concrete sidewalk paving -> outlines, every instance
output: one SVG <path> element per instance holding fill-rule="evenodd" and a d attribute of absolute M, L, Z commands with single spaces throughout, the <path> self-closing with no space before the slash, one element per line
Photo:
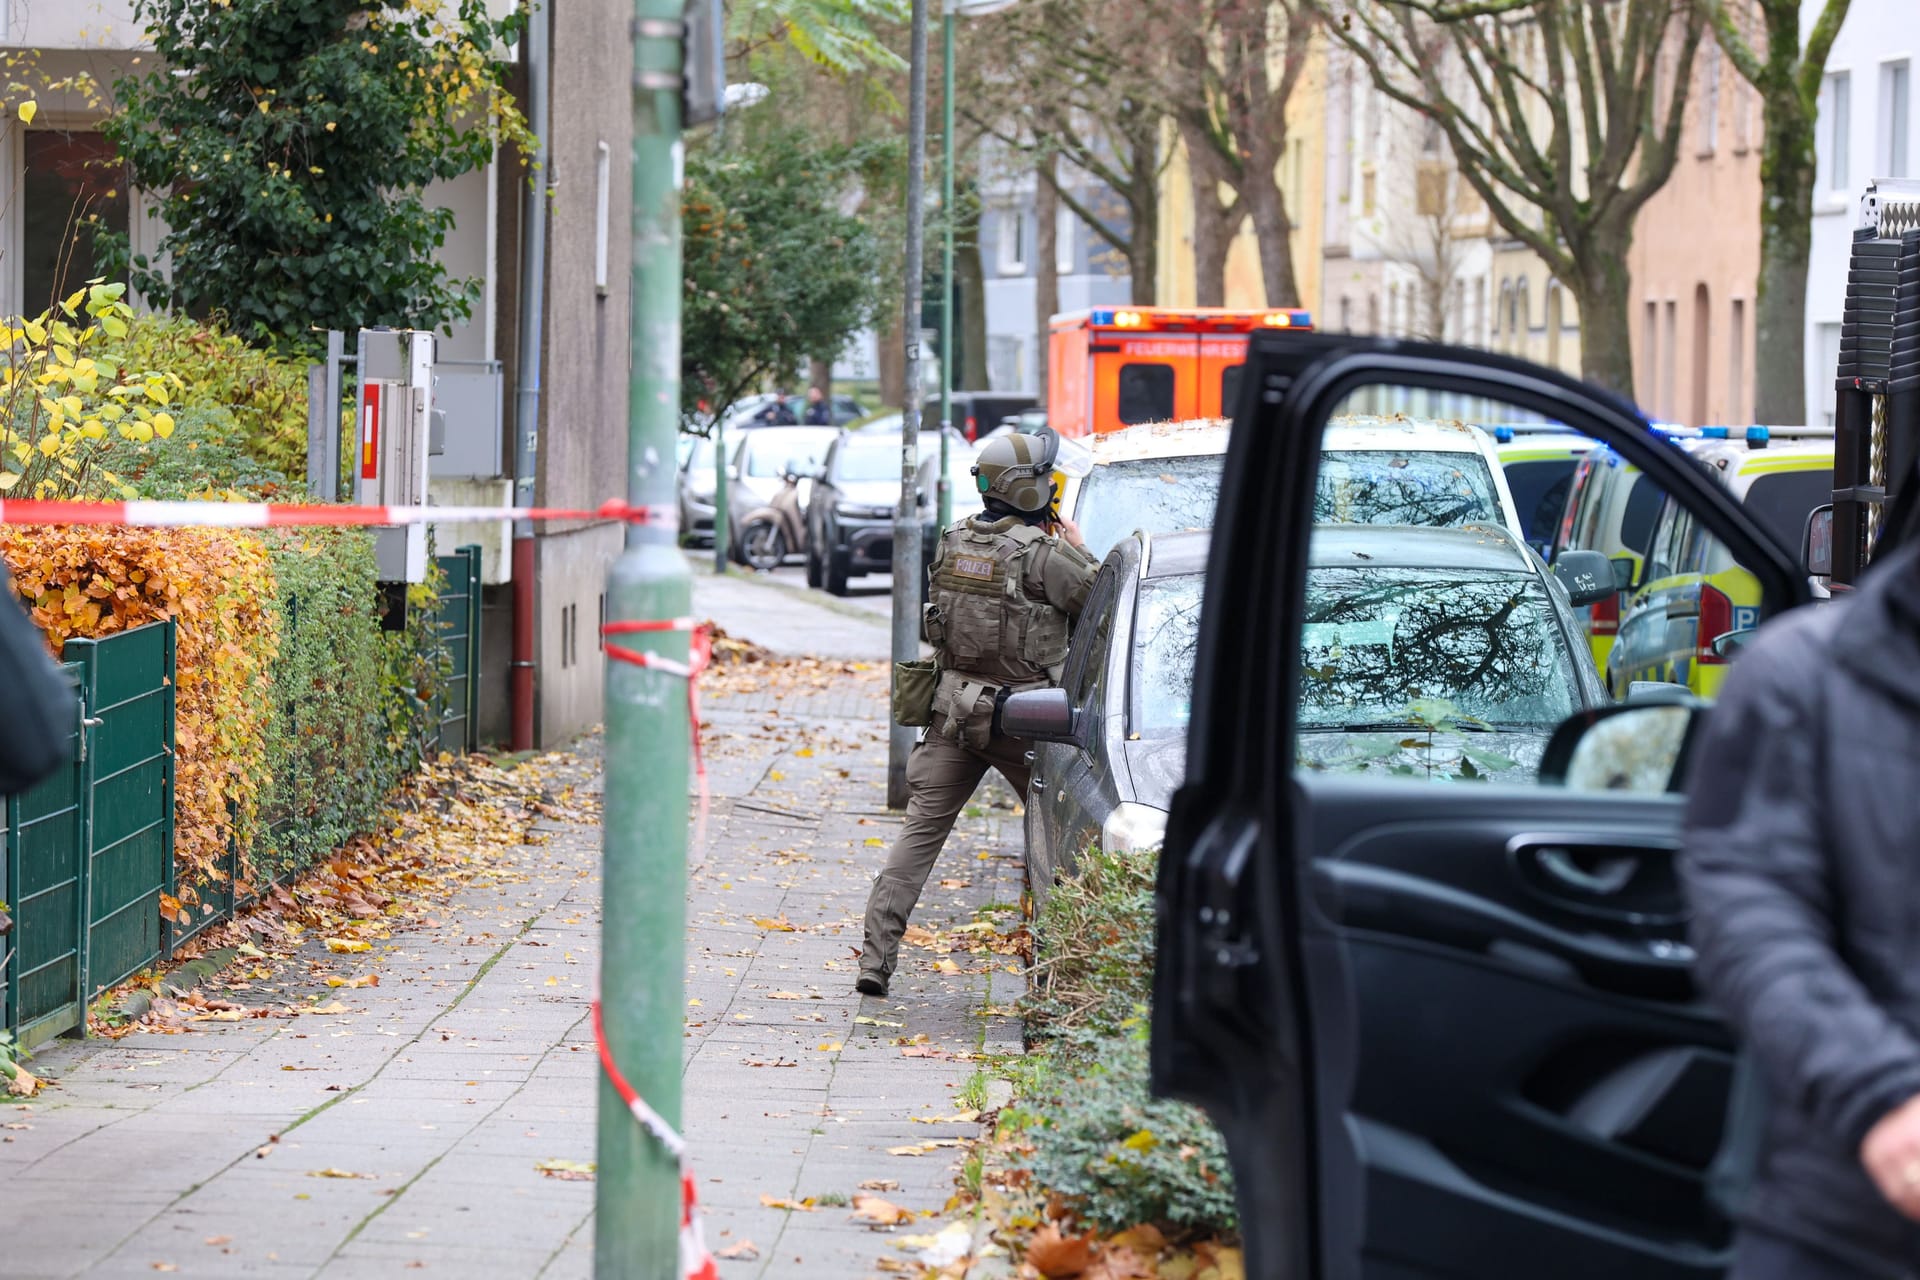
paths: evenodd
<path fill-rule="evenodd" d="M 540 1162 L 593 1160 L 596 1064 L 587 1017 L 598 953 L 599 828 L 548 821 L 542 843 L 523 845 L 435 912 L 436 925 L 401 933 L 369 957 L 311 956 L 274 1003 L 312 992 L 344 1012 L 192 1024 L 186 1032 L 47 1045 L 31 1066 L 58 1083 L 39 1099 L 0 1110 L 0 1278 L 180 1276 L 586 1276 L 591 1270 L 593 1183 L 546 1177 Z M 898 822 L 882 808 L 886 745 L 884 662 L 716 672 L 703 704 L 713 806 L 690 856 L 684 1121 L 714 1246 L 726 1278 L 867 1276 L 892 1244 L 835 1205 L 794 1212 L 761 1201 L 851 1197 L 863 1182 L 898 1183 L 885 1197 L 915 1211 L 937 1211 L 952 1192 L 959 1148 L 934 1144 L 974 1136 L 978 1126 L 953 1119 L 978 1050 L 1018 1051 L 1019 1024 L 1004 1014 L 1021 989 L 1011 957 L 907 949 L 892 998 L 864 1001 L 851 990 L 865 894 Z M 1005 791 L 964 818 L 915 921 L 936 928 L 974 923 L 987 905 L 1017 903 L 1021 886 L 1019 823 Z M 744 615 L 784 636 L 856 622 L 786 589 L 732 578 L 696 580 L 696 611 L 729 627 Z M 546 766 L 587 793 L 600 787 L 597 738 Z M 379 987 L 327 989 L 325 968 L 380 973 Z"/>

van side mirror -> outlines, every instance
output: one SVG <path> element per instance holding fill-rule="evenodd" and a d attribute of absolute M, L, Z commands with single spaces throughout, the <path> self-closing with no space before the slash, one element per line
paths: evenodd
<path fill-rule="evenodd" d="M 1000 731 L 1010 737 L 1053 742 L 1076 741 L 1079 717 L 1066 690 L 1055 687 L 1015 693 L 1009 696 L 1000 711 Z"/>
<path fill-rule="evenodd" d="M 1553 567 L 1554 575 L 1566 589 L 1574 607 L 1584 607 L 1612 597 L 1619 589 L 1616 579 L 1617 565 L 1610 563 L 1601 552 L 1585 549 L 1570 549 L 1562 552 Z"/>
<path fill-rule="evenodd" d="M 1833 507 L 1830 503 L 1813 509 L 1809 514 L 1803 535 L 1801 560 L 1804 571 L 1811 576 L 1831 577 L 1833 560 Z"/>

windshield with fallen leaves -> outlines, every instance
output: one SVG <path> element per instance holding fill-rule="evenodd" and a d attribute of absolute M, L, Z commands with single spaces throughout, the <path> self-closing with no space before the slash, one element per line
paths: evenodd
<path fill-rule="evenodd" d="M 1506 525 L 1492 473 L 1481 455 L 1467 452 L 1367 450 L 1325 451 L 1315 487 L 1314 520 L 1319 523 L 1453 527 L 1473 523 Z"/>
<path fill-rule="evenodd" d="M 1155 534 L 1211 528 L 1218 501 L 1224 454 L 1201 455 L 1111 462 L 1094 467 L 1081 483 L 1075 516 L 1089 551 L 1099 558 L 1136 528 Z"/>
<path fill-rule="evenodd" d="M 1387 567 L 1336 567 L 1313 570 L 1309 576 L 1302 648 L 1302 675 L 1298 723 L 1302 731 L 1376 729 L 1421 723 L 1420 707 L 1450 703 L 1447 719 L 1464 729 L 1549 731 L 1576 708 L 1578 696 L 1574 665 L 1542 581 L 1532 575 L 1464 570 Z"/>

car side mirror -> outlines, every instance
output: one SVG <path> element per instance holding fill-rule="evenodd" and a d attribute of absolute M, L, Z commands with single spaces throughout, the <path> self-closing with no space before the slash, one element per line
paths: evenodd
<path fill-rule="evenodd" d="M 1039 741 L 1062 742 L 1076 740 L 1080 717 L 1067 691 L 1060 688 L 1046 688 L 1013 693 L 1000 709 L 1000 729 L 1006 736 Z"/>
<path fill-rule="evenodd" d="M 1683 789 L 1690 749 L 1709 704 L 1690 695 L 1657 702 L 1629 702 L 1576 713 L 1558 726 L 1543 753 L 1539 774 L 1540 782 L 1579 791 L 1621 791 L 1643 794 L 1663 794 Z"/>
<path fill-rule="evenodd" d="M 1801 560 L 1804 571 L 1811 576 L 1831 577 L 1833 569 L 1833 504 L 1826 504 L 1812 510 L 1809 514 L 1803 534 Z"/>
<path fill-rule="evenodd" d="M 1616 578 L 1617 567 L 1600 552 L 1583 549 L 1569 549 L 1561 553 L 1553 568 L 1554 575 L 1566 589 L 1574 607 L 1584 607 L 1612 597 L 1619 589 Z"/>
<path fill-rule="evenodd" d="M 1612 558 L 1613 579 L 1618 590 L 1631 590 L 1635 584 L 1636 574 L 1636 563 L 1631 557 L 1620 556 Z"/>

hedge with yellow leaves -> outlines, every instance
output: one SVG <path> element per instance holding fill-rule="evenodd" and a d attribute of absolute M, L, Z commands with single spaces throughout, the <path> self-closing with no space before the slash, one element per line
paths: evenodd
<path fill-rule="evenodd" d="M 15 585 L 56 654 L 68 638 L 101 638 L 168 616 L 176 619 L 176 859 L 181 901 L 193 903 L 195 882 L 222 881 L 227 842 L 237 823 L 243 836 L 253 831 L 268 778 L 267 746 L 274 707 L 272 673 L 281 642 L 268 550 L 260 535 L 234 529 L 0 528 L 0 551 Z"/>

